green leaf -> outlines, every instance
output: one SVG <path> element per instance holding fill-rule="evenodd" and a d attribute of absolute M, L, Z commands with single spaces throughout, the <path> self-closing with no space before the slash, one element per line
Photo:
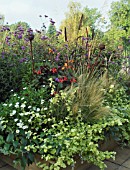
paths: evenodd
<path fill-rule="evenodd" d="M 21 159 L 21 166 L 22 170 L 24 170 L 26 166 L 27 162 L 27 160 L 25 156 L 24 155 Z"/>
<path fill-rule="evenodd" d="M 27 144 L 27 140 L 23 137 L 21 140 L 22 143 L 25 147 Z"/>
<path fill-rule="evenodd" d="M 29 160 L 33 163 L 34 161 L 34 154 L 30 153 L 28 155 Z"/>
<path fill-rule="evenodd" d="M 56 153 L 56 149 L 52 149 L 54 150 L 51 150 L 51 154 L 55 154 Z"/>
<path fill-rule="evenodd" d="M 6 139 L 6 142 L 10 143 L 11 142 L 14 140 L 14 134 L 10 133 L 10 135 L 9 133 Z"/>
<path fill-rule="evenodd" d="M 9 152 L 10 148 L 10 144 L 6 143 L 5 142 L 4 149 L 5 151 Z"/>
<path fill-rule="evenodd" d="M 14 141 L 13 144 L 13 145 L 16 149 L 19 144 L 19 142 L 18 141 Z"/>
<path fill-rule="evenodd" d="M 4 140 L 3 136 L 0 135 L 0 145 L 4 144 L 5 141 Z"/>

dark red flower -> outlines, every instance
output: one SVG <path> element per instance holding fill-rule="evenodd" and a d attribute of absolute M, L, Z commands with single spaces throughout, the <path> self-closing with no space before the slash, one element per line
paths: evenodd
<path fill-rule="evenodd" d="M 78 81 L 74 78 L 73 78 L 69 81 L 72 83 L 74 83 Z"/>
<path fill-rule="evenodd" d="M 53 73 L 57 73 L 57 69 L 56 68 L 52 68 L 51 71 Z"/>
<path fill-rule="evenodd" d="M 34 73 L 38 75 L 40 75 L 42 73 L 41 70 L 36 71 L 35 69 L 34 72 Z"/>
<path fill-rule="evenodd" d="M 59 82 L 62 83 L 64 82 L 64 79 L 63 78 L 59 78 Z"/>
<path fill-rule="evenodd" d="M 90 63 L 89 65 L 88 63 L 87 68 L 90 69 L 91 67 Z"/>
<path fill-rule="evenodd" d="M 68 79 L 65 75 L 63 78 L 64 81 L 67 81 Z"/>

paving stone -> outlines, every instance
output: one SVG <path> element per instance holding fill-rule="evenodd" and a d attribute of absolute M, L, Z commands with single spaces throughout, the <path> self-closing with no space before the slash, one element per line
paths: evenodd
<path fill-rule="evenodd" d="M 97 167 L 93 165 L 93 166 L 90 167 L 86 170 L 99 170 L 101 169 Z"/>
<path fill-rule="evenodd" d="M 114 170 L 119 168 L 120 166 L 114 163 L 107 161 L 105 161 L 106 166 L 107 164 L 107 168 L 104 169 L 106 170 Z M 95 166 L 91 166 L 91 167 L 86 170 L 100 170 L 100 168 Z"/>
<path fill-rule="evenodd" d="M 6 163 L 0 160 L 0 168 L 6 165 Z"/>
<path fill-rule="evenodd" d="M 128 148 L 122 148 L 118 147 L 113 150 L 116 152 L 115 160 L 111 159 L 109 160 L 120 165 L 122 165 L 125 161 L 126 160 L 129 158 L 130 158 L 130 149 Z"/>
<path fill-rule="evenodd" d="M 130 168 L 126 168 L 126 167 L 121 166 L 118 168 L 114 170 L 130 170 Z"/>
<path fill-rule="evenodd" d="M 128 168 L 130 168 L 130 157 L 129 159 L 125 161 L 122 165 Z"/>
<path fill-rule="evenodd" d="M 114 170 L 120 167 L 118 166 L 120 165 L 107 161 L 105 161 L 105 163 L 107 166 L 106 170 Z"/>
<path fill-rule="evenodd" d="M 1 167 L 0 170 L 17 170 L 12 167 L 8 165 L 7 166 Z"/>

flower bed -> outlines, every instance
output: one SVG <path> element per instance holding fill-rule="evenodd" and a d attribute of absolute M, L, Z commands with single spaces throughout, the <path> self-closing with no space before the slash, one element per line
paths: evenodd
<path fill-rule="evenodd" d="M 105 167 L 104 160 L 114 156 L 113 152 L 104 151 L 100 151 L 99 142 L 104 140 L 106 135 L 112 127 L 116 126 L 120 126 L 128 120 L 122 119 L 116 115 L 113 117 L 107 117 L 107 120 L 101 116 L 102 119 L 99 119 L 98 122 L 95 122 L 97 114 L 91 115 L 91 123 L 90 121 L 90 116 L 85 119 L 87 115 L 83 112 L 75 110 L 77 105 L 74 97 L 78 98 L 77 94 L 76 96 L 77 91 L 79 96 L 79 89 L 74 89 L 70 91 L 61 93 L 56 95 L 49 101 L 48 108 L 47 106 L 47 102 L 45 103 L 43 98 L 39 98 L 45 91 L 42 89 L 32 93 L 28 92 L 32 89 L 24 88 L 21 95 L 14 94 L 9 101 L 2 105 L 3 115 L 1 113 L 1 127 L 2 131 L 1 140 L 1 147 L 0 151 L 5 155 L 14 154 L 16 157 L 15 163 L 20 163 L 23 168 L 25 168 L 27 164 L 32 164 L 35 160 L 35 155 L 38 154 L 40 155 L 42 159 L 46 161 L 44 165 L 42 161 L 37 165 L 44 169 L 57 169 L 66 168 L 69 164 L 71 167 L 75 167 L 75 156 L 78 154 L 81 158 L 77 160 L 81 162 L 86 161 L 98 165 L 102 169 Z M 33 100 L 37 99 L 37 102 L 33 103 L 33 108 L 30 103 L 32 98 L 33 93 Z M 108 108 L 100 105 L 100 110 L 105 110 L 105 113 Z M 90 87 L 88 83 L 88 88 L 83 89 L 88 91 Z M 99 85 L 94 82 L 93 87 Z M 97 113 L 97 109 L 99 109 L 99 105 L 98 105 L 95 111 Z M 97 106 L 96 105 L 92 106 L 88 106 L 92 108 Z M 79 109 L 85 109 L 80 106 Z M 24 95 L 28 93 L 28 95 Z"/>
<path fill-rule="evenodd" d="M 1 68 L 1 89 L 0 93 L 1 97 L 0 110 L 0 153 L 7 156 L 13 155 L 14 164 L 22 169 L 38 167 L 45 170 L 75 169 L 80 167 L 81 170 L 87 167 L 86 162 L 95 164 L 101 169 L 105 169 L 104 159 L 114 158 L 115 153 L 107 150 L 108 148 L 104 146 L 100 147 L 101 143 L 109 136 L 114 140 L 127 144 L 130 142 L 130 105 L 128 91 L 125 82 L 119 82 L 120 71 L 122 67 L 122 59 L 117 57 L 115 52 L 108 53 L 105 49 L 105 45 L 101 44 L 95 47 L 94 52 L 91 51 L 92 42 L 87 38 L 83 39 L 84 43 L 78 43 L 78 39 L 75 43 L 65 43 L 57 44 L 57 38 L 53 41 L 47 37 L 41 37 L 41 33 L 35 33 L 35 39 L 32 29 L 28 28 L 25 32 L 22 27 L 18 26 L 16 32 L 10 32 L 9 28 L 3 27 L 2 29 L 5 36 L 4 48 L 2 48 Z M 39 163 L 36 155 L 38 155 Z M 116 64 L 112 65 L 114 61 Z M 14 53 L 16 57 L 14 59 Z"/>

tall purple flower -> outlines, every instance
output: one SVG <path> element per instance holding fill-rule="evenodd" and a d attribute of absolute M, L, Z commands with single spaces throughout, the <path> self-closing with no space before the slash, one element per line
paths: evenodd
<path fill-rule="evenodd" d="M 31 42 L 34 38 L 34 34 L 32 29 L 30 28 L 27 30 L 28 34 L 28 38 Z"/>
<path fill-rule="evenodd" d="M 21 63 L 26 62 L 28 60 L 25 56 L 25 58 L 22 58 L 18 61 Z"/>
<path fill-rule="evenodd" d="M 20 32 L 24 32 L 24 28 L 22 26 L 18 26 L 18 29 Z"/>
<path fill-rule="evenodd" d="M 58 36 L 62 34 L 62 32 L 61 31 L 57 31 L 56 37 L 57 36 Z"/>
<path fill-rule="evenodd" d="M 59 82 L 59 78 L 55 78 L 55 81 L 58 82 Z"/>
<path fill-rule="evenodd" d="M 47 40 L 49 38 L 47 36 L 43 36 L 42 35 L 41 40 Z"/>
<path fill-rule="evenodd" d="M 6 43 L 9 44 L 9 42 L 11 38 L 12 37 L 8 36 L 5 38 Z"/>
<path fill-rule="evenodd" d="M 61 53 L 57 53 L 57 56 L 55 57 L 55 61 L 59 61 L 60 59 L 59 60 L 60 54 Z"/>
<path fill-rule="evenodd" d="M 20 39 L 22 39 L 22 34 L 18 34 L 17 38 Z"/>
<path fill-rule="evenodd" d="M 43 16 L 46 18 L 49 16 L 45 15 Z"/>
<path fill-rule="evenodd" d="M 25 49 L 25 46 L 21 46 L 21 48 L 24 52 Z"/>
<path fill-rule="evenodd" d="M 1 55 L 1 56 L 4 60 L 5 56 L 5 52 L 2 52 Z"/>
<path fill-rule="evenodd" d="M 50 18 L 50 23 L 53 25 L 56 23 L 51 19 Z"/>

